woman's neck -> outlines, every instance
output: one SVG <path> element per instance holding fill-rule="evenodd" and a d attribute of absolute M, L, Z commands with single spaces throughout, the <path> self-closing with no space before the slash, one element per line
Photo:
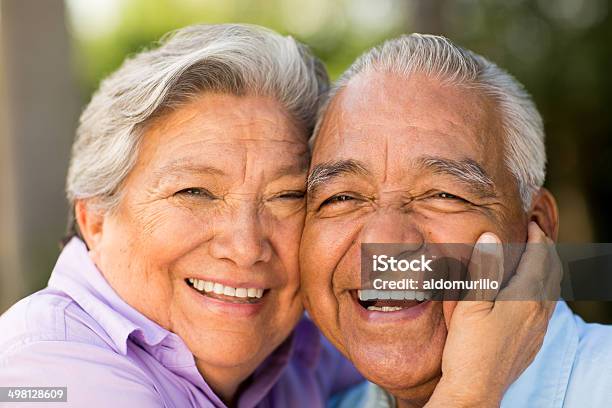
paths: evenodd
<path fill-rule="evenodd" d="M 227 368 L 211 367 L 196 359 L 196 367 L 206 382 L 220 399 L 229 407 L 234 406 L 237 398 L 240 385 L 249 377 L 256 367 L 235 367 Z"/>

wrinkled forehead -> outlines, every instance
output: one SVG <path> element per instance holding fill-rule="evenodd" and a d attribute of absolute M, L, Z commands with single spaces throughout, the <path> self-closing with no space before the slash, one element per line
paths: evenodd
<path fill-rule="evenodd" d="M 419 74 L 406 77 L 390 73 L 371 72 L 358 75 L 350 80 L 344 88 L 338 92 L 329 105 L 313 148 L 313 164 L 341 158 L 366 161 L 373 160 L 379 161 L 382 156 L 399 164 L 418 156 L 445 156 L 456 159 L 468 158 L 485 166 L 503 161 L 503 136 L 501 124 L 494 102 L 476 88 L 447 84 L 442 81 Z"/>

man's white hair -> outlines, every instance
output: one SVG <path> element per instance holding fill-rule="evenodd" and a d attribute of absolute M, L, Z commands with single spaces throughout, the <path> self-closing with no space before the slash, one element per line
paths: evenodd
<path fill-rule="evenodd" d="M 504 131 L 505 164 L 517 180 L 519 192 L 525 211 L 529 210 L 534 193 L 542 187 L 545 178 L 546 156 L 544 140 L 545 138 L 542 119 L 531 97 L 521 84 L 511 75 L 483 57 L 456 45 L 444 37 L 432 35 L 410 34 L 389 41 L 368 51 L 358 58 L 334 85 L 321 109 L 314 136 L 316 136 L 330 100 L 357 75 L 373 71 L 390 72 L 406 76 L 416 73 L 424 74 L 439 79 L 445 83 L 478 89 L 495 101 L 501 118 Z"/>
<path fill-rule="evenodd" d="M 151 119 L 180 106 L 203 92 L 218 92 L 239 95 L 263 95 L 275 98 L 293 119 L 304 129 L 308 137 L 314 126 L 321 95 L 327 91 L 329 83 L 323 64 L 310 53 L 307 48 L 290 37 L 285 37 L 265 28 L 250 25 L 228 24 L 224 25 L 195 25 L 178 30 L 162 39 L 159 47 L 140 53 L 125 61 L 117 71 L 105 79 L 82 114 L 73 147 L 66 188 L 67 196 L 72 208 L 75 200 L 94 197 L 101 209 L 110 209 L 119 201 L 121 184 L 134 165 L 143 128 Z"/>

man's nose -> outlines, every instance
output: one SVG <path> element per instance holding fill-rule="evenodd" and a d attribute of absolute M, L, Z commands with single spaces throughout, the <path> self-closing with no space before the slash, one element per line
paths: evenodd
<path fill-rule="evenodd" d="M 423 233 L 409 215 L 395 210 L 386 210 L 378 211 L 370 216 L 363 226 L 360 235 L 361 243 L 384 243 L 403 244 L 404 250 L 419 250 L 425 242 Z"/>
<path fill-rule="evenodd" d="M 227 260 L 242 268 L 248 268 L 260 262 L 265 263 L 271 260 L 273 250 L 265 224 L 264 214 L 258 211 L 258 206 L 254 203 L 245 203 L 234 209 L 215 223 L 215 235 L 212 240 L 210 252 L 214 258 Z"/>

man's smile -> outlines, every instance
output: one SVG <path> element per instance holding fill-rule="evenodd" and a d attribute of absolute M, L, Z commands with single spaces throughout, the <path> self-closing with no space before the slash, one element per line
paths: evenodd
<path fill-rule="evenodd" d="M 431 299 L 431 292 L 415 291 L 393 291 L 371 290 L 352 290 L 349 292 L 351 301 L 359 316 L 369 322 L 388 321 L 402 321 L 415 319 L 424 313 L 432 302 Z M 364 292 L 367 292 L 367 300 L 364 296 Z"/>

